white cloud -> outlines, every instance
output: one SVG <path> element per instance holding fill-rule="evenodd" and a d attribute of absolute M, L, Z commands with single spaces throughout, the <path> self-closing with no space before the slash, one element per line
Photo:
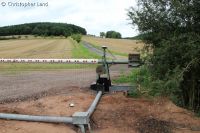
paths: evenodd
<path fill-rule="evenodd" d="M 32 8 L 14 7 L 7 7 L 9 6 L 2 7 L 0 4 L 0 16 L 1 20 L 0 22 L 0 26 L 15 24 L 33 22 L 45 22 L 49 21 L 70 23 L 81 26 L 85 28 L 89 34 L 99 35 L 99 32 L 103 31 L 105 32 L 109 30 L 115 30 L 119 32 L 124 36 L 133 36 L 137 34 L 137 31 L 132 29 L 132 25 L 128 25 L 129 21 L 126 19 L 128 18 L 126 14 L 127 13 L 126 9 L 127 9 L 131 6 L 135 6 L 137 0 L 34 0 L 30 0 L 28 2 L 48 2 L 48 7 L 36 7 Z M 27 2 L 28 0 L 18 0 L 20 1 L 14 0 L 9 1 L 15 2 Z M 1 0 L 1 1 L 8 2 L 9 0 Z"/>

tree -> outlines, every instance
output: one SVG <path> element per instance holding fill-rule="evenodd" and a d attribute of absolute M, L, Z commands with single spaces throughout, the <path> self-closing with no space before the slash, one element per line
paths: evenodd
<path fill-rule="evenodd" d="M 51 32 L 52 35 L 60 36 L 61 35 L 65 35 L 65 29 L 61 27 L 57 26 L 53 26 L 55 27 L 52 27 L 50 32 Z"/>
<path fill-rule="evenodd" d="M 200 68 L 200 22 L 200 0 L 139 0 L 137 9 L 132 7 L 128 10 L 128 15 L 130 19 L 132 24 L 137 26 L 139 31 L 143 34 L 143 39 L 146 44 L 146 49 L 150 48 L 154 50 L 149 61 L 153 64 L 153 67 L 149 67 L 152 77 L 152 84 L 156 84 L 158 86 L 152 86 L 151 89 L 162 94 L 169 96 L 177 102 L 178 104 L 196 111 L 200 110 Z"/>
<path fill-rule="evenodd" d="M 31 34 L 32 33 L 32 29 L 28 26 L 24 26 L 23 29 L 22 33 L 23 32 L 25 34 Z"/>
<path fill-rule="evenodd" d="M 121 38 L 121 34 L 119 32 L 113 31 L 107 31 L 106 34 L 106 38 L 115 38 L 120 39 Z"/>
<path fill-rule="evenodd" d="M 100 37 L 103 38 L 104 38 L 106 34 L 104 33 L 106 32 L 100 32 Z"/>
<path fill-rule="evenodd" d="M 81 40 L 82 36 L 81 34 L 80 34 L 74 34 L 71 36 L 73 40 L 77 41 L 78 44 Z"/>
<path fill-rule="evenodd" d="M 32 32 L 32 34 L 36 35 L 40 35 L 40 31 L 38 27 L 35 27 Z"/>

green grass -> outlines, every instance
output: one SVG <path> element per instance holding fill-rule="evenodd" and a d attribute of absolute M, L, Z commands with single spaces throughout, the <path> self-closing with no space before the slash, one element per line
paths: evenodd
<path fill-rule="evenodd" d="M 90 68 L 93 68 L 93 66 L 89 64 L 61 64 L 42 64 L 26 63 L 3 63 L 5 64 L 0 64 L 0 72 L 13 71 L 32 71 L 49 70 L 56 70 L 73 69 Z"/>
<path fill-rule="evenodd" d="M 148 87 L 150 83 L 150 74 L 146 66 L 141 66 L 140 68 L 136 68 L 132 69 L 132 71 L 128 74 L 124 74 L 122 73 L 120 77 L 114 80 L 115 83 L 130 83 L 137 84 L 141 84 L 143 87 L 148 88 Z"/>
<path fill-rule="evenodd" d="M 139 71 L 137 67 L 136 69 L 133 70 L 128 74 L 121 73 L 121 74 L 118 78 L 113 80 L 114 83 L 131 83 L 136 81 L 137 80 L 136 77 L 137 79 L 136 73 Z"/>
<path fill-rule="evenodd" d="M 93 58 L 96 59 L 101 59 L 101 56 L 97 55 L 97 54 L 92 52 L 86 48 L 84 47 L 82 43 L 76 43 L 76 42 L 72 40 L 72 43 L 74 43 L 74 48 L 72 50 L 72 57 L 75 58 L 91 59 Z"/>
<path fill-rule="evenodd" d="M 123 74 L 122 72 L 121 76 L 116 79 L 113 80 L 113 83 L 127 83 L 135 86 L 139 86 L 138 89 L 134 90 L 133 89 L 130 93 L 130 96 L 137 97 L 144 95 L 146 95 L 148 98 L 148 94 L 150 90 L 149 91 L 149 87 L 151 84 L 151 79 L 150 79 L 151 77 L 149 72 L 147 68 L 148 67 L 143 66 L 139 68 L 135 68 L 128 74 Z"/>

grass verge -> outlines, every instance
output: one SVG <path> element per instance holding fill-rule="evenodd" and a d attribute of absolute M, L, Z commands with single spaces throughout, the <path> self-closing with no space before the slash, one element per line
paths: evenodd
<path fill-rule="evenodd" d="M 113 83 L 128 83 L 132 85 L 136 86 L 137 89 L 135 90 L 131 90 L 130 92 L 130 96 L 137 97 L 144 95 L 148 96 L 148 94 L 150 90 L 149 91 L 149 86 L 151 83 L 150 77 L 151 77 L 149 72 L 146 66 L 143 66 L 139 68 L 135 68 L 127 75 L 122 73 L 120 77 L 116 79 L 113 80 Z"/>
<path fill-rule="evenodd" d="M 17 71 L 15 72 L 22 71 L 38 71 L 43 70 L 41 71 L 48 70 L 57 70 L 72 69 L 76 69 L 89 68 L 93 68 L 93 66 L 89 64 L 61 64 L 42 64 L 26 63 L 3 63 L 5 64 L 0 64 L 0 72 L 6 72 L 13 71 L 11 72 Z"/>
<path fill-rule="evenodd" d="M 101 59 L 101 56 L 97 55 L 97 54 L 92 52 L 86 48 L 84 47 L 82 43 L 77 43 L 73 40 L 70 41 L 74 44 L 74 48 L 72 50 L 72 57 L 75 58 L 91 59 L 93 58 L 97 59 Z"/>

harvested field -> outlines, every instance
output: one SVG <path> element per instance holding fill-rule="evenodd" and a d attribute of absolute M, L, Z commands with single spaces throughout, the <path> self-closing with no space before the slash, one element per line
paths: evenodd
<path fill-rule="evenodd" d="M 41 38 L 39 39 L 29 39 L 23 40 L 25 39 L 17 40 L 4 40 L 0 41 L 0 58 L 50 58 L 54 58 L 52 59 L 59 58 L 95 58 L 100 57 L 93 53 L 91 52 L 87 49 L 71 40 L 70 38 L 66 39 L 67 38 L 55 38 L 51 39 L 49 38 L 47 39 Z M 0 63 L 0 72 L 10 71 L 14 71 L 41 70 L 50 70 L 77 69 L 89 67 L 90 68 L 94 66 L 90 65 L 81 65 L 75 64 L 77 65 L 71 64 L 50 64 L 52 63 L 44 64 L 22 63 L 18 64 L 14 63 Z"/>
<path fill-rule="evenodd" d="M 69 58 L 71 57 L 71 53 L 73 46 L 71 42 L 67 39 L 30 39 L 26 40 L 6 40 L 0 41 L 0 58 Z"/>
<path fill-rule="evenodd" d="M 95 37 L 85 36 L 84 35 L 83 40 L 92 44 L 98 47 L 100 47 L 104 45 L 108 47 L 109 49 L 110 50 L 119 54 L 137 53 L 143 48 L 144 44 L 140 41 L 124 39 L 115 39 L 103 38 Z"/>

